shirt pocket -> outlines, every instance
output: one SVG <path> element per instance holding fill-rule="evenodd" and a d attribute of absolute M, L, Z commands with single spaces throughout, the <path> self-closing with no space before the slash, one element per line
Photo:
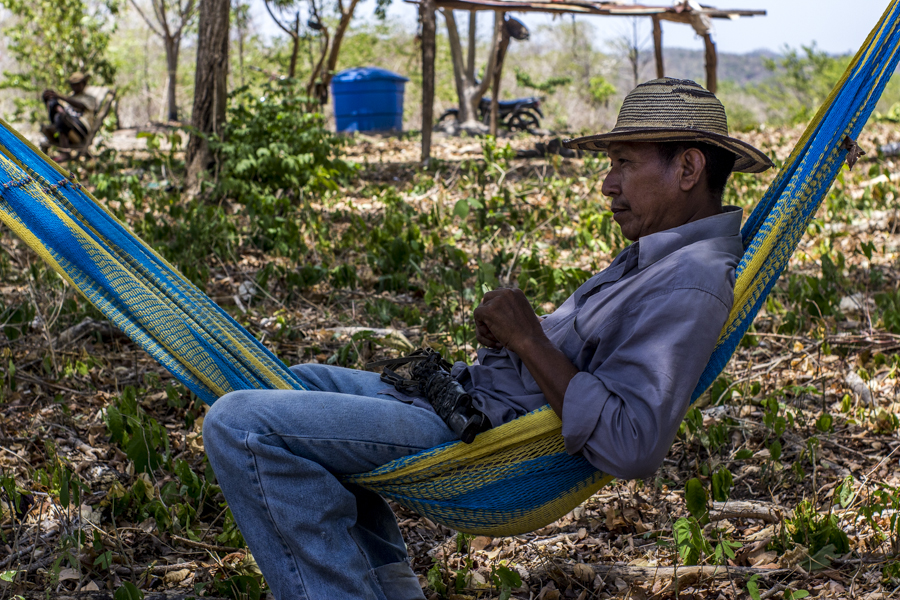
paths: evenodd
<path fill-rule="evenodd" d="M 566 329 L 560 332 L 561 336 L 557 346 L 575 366 L 581 369 L 582 365 L 577 364 L 577 360 L 585 345 L 585 340 L 579 333 L 576 326 L 576 319 L 573 319 L 567 324 Z"/>

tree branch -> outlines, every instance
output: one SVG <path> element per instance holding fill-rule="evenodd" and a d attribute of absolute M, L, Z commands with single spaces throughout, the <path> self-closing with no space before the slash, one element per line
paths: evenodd
<path fill-rule="evenodd" d="M 456 22 L 452 9 L 440 9 L 445 18 L 448 31 L 448 39 L 451 51 L 452 62 L 458 97 L 461 104 L 465 99 L 465 84 L 462 71 L 463 60 L 460 40 Z M 463 108 L 461 105 L 460 109 L 462 112 Z"/>
<path fill-rule="evenodd" d="M 264 0 L 264 4 L 268 13 L 275 22 L 277 26 L 287 33 L 291 38 L 295 38 L 297 34 L 281 22 L 278 17 L 276 17 L 271 8 L 268 0 Z"/>
<path fill-rule="evenodd" d="M 466 74 L 469 81 L 474 83 L 475 79 L 476 45 L 477 21 L 477 12 L 472 9 L 469 13 L 469 26 L 468 37 Z"/>
<path fill-rule="evenodd" d="M 326 72 L 324 74 L 323 80 L 326 85 L 330 82 L 330 79 L 334 72 L 339 57 L 339 53 L 343 38 L 350 23 L 354 12 L 360 0 L 351 0 L 349 7 L 346 13 L 342 12 L 342 16 L 337 29 L 332 40 Z"/>
<path fill-rule="evenodd" d="M 132 6 L 136 9 L 138 13 L 148 26 L 153 33 L 159 37 L 164 39 L 164 34 L 159 31 L 155 28 L 153 24 L 144 13 L 138 5 L 136 0 L 130 0 Z"/>
<path fill-rule="evenodd" d="M 495 12 L 495 18 L 494 31 L 492 40 L 491 51 L 488 64 L 485 70 L 485 75 L 477 89 L 476 97 L 480 99 L 486 92 L 490 85 L 496 62 L 499 51 L 502 30 L 505 23 L 501 12 Z"/>

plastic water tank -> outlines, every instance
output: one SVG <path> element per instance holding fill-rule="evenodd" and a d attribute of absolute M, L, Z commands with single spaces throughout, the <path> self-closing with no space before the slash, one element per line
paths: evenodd
<path fill-rule="evenodd" d="M 345 69 L 334 76 L 331 83 L 337 132 L 367 131 L 402 131 L 404 86 L 408 79 L 400 75 L 384 69 L 373 67 Z"/>

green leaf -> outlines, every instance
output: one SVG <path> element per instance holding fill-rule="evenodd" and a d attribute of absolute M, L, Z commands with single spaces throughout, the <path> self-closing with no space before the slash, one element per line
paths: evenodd
<path fill-rule="evenodd" d="M 746 589 L 752 600 L 761 600 L 761 597 L 757 583 L 760 576 L 758 574 L 754 574 L 746 583 Z"/>
<path fill-rule="evenodd" d="M 836 555 L 836 549 L 834 544 L 827 544 L 812 556 L 808 556 L 801 562 L 801 566 L 808 572 L 816 571 L 830 567 Z"/>
<path fill-rule="evenodd" d="M 833 425 L 833 417 L 827 413 L 823 413 L 816 422 L 816 426 L 818 430 L 824 433 L 831 432 Z"/>
<path fill-rule="evenodd" d="M 8 570 L 0 572 L 0 581 L 13 582 L 18 571 L 14 570 Z"/>
<path fill-rule="evenodd" d="M 687 508 L 691 515 L 701 523 L 708 519 L 708 509 L 707 505 L 708 499 L 707 493 L 703 485 L 700 480 L 696 478 L 692 478 L 685 484 L 685 497 Z"/>
<path fill-rule="evenodd" d="M 60 503 L 63 508 L 68 508 L 70 501 L 70 496 L 69 489 L 71 473 L 66 469 L 62 469 L 60 475 L 60 490 L 59 497 Z"/>
<path fill-rule="evenodd" d="M 771 460 L 778 462 L 782 454 L 782 446 L 780 442 L 776 440 L 769 445 L 768 448 L 770 455 Z"/>
<path fill-rule="evenodd" d="M 521 587 L 522 583 L 521 578 L 518 572 L 503 565 L 499 565 L 495 571 L 496 575 L 499 580 L 500 586 L 506 586 L 513 589 Z"/>
<path fill-rule="evenodd" d="M 851 505 L 855 497 L 852 483 L 853 481 L 852 476 L 848 475 L 840 485 L 838 486 L 837 493 L 839 501 L 842 507 L 846 509 Z"/>
<path fill-rule="evenodd" d="M 469 202 L 465 199 L 460 199 L 455 205 L 453 210 L 453 214 L 461 219 L 465 219 L 469 213 L 470 207 Z"/>
<path fill-rule="evenodd" d="M 751 458 L 753 455 L 753 451 L 745 448 L 740 450 L 735 454 L 734 459 L 737 460 L 745 460 Z"/>
<path fill-rule="evenodd" d="M 724 467 L 722 467 L 714 473 L 712 477 L 712 496 L 715 501 L 723 502 L 727 501 L 733 484 L 733 477 L 731 471 Z"/>
<path fill-rule="evenodd" d="M 435 562 L 429 570 L 426 576 L 429 584 L 439 595 L 444 595 L 447 590 L 447 588 L 443 581 L 443 577 L 439 563 Z"/>
<path fill-rule="evenodd" d="M 124 582 L 116 591 L 114 595 L 114 600 L 144 600 L 144 595 L 141 590 L 136 587 L 132 582 Z"/>

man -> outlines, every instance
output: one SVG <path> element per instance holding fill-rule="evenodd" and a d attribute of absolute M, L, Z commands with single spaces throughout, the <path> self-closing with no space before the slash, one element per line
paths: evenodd
<path fill-rule="evenodd" d="M 72 96 L 62 96 L 52 89 L 45 90 L 42 94 L 42 99 L 47 107 L 51 124 L 42 127 L 42 131 L 51 143 L 65 149 L 82 144 L 86 139 L 92 127 L 98 103 L 95 97 L 85 92 L 89 76 L 81 72 L 75 72 L 69 77 L 68 82 L 72 91 Z"/>
<path fill-rule="evenodd" d="M 739 208 L 721 206 L 722 191 L 731 170 L 758 172 L 772 165 L 761 151 L 728 136 L 724 108 L 712 94 L 690 81 L 661 79 L 638 86 L 625 100 L 616 127 L 611 133 L 571 140 L 568 147 L 607 151 L 612 164 L 601 188 L 625 237 L 634 241 L 609 267 L 582 285 L 557 311 L 540 320 L 520 290 L 496 290 L 486 294 L 474 315 L 480 349 L 476 365 L 456 364 L 452 372 L 495 427 L 548 403 L 561 418 L 567 451 L 584 455 L 598 469 L 621 478 L 647 477 L 664 458 L 732 305 L 734 269 L 742 253 Z M 345 598 L 392 600 L 422 599 L 423 594 L 410 566 L 398 526 L 387 503 L 373 493 L 340 482 L 339 476 L 371 470 L 383 464 L 456 438 L 424 399 L 407 397 L 381 383 L 377 374 L 317 365 L 301 365 L 292 368 L 314 391 L 241 391 L 226 395 L 213 405 L 204 423 L 205 447 L 236 520 L 278 600 Z"/>

